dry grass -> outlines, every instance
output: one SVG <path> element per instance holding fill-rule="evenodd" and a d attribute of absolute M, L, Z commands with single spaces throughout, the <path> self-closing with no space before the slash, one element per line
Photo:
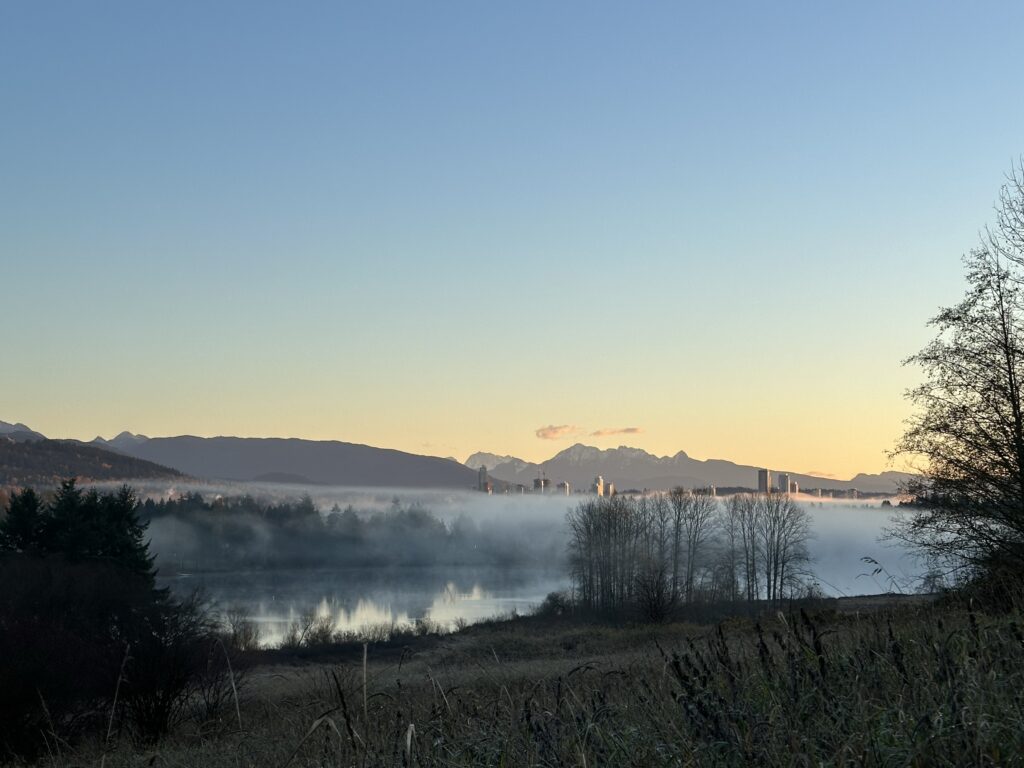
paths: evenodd
<path fill-rule="evenodd" d="M 1024 761 L 1024 632 L 1019 614 L 985 616 L 962 610 L 925 605 L 869 614 L 781 615 L 761 624 L 737 619 L 712 628 L 683 625 L 625 628 L 546 623 L 530 618 L 482 626 L 408 647 L 370 645 L 364 679 L 361 645 L 340 662 L 266 666 L 251 671 L 241 702 L 242 731 L 232 708 L 217 729 L 182 728 L 149 752 L 137 752 L 125 741 L 104 756 L 101 743 L 83 744 L 49 761 L 52 765 L 161 766 L 250 766 L 737 765 L 1013 765 Z"/>

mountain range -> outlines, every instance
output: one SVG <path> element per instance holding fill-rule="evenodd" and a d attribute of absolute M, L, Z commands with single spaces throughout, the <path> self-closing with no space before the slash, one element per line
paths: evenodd
<path fill-rule="evenodd" d="M 474 488 L 476 483 L 476 472 L 452 460 L 344 442 L 278 438 L 199 437 L 187 436 L 153 438 L 123 433 L 108 441 L 97 438 L 93 443 L 123 454 L 173 467 L 195 477 L 240 481 L 283 482 L 332 485 L 436 488 Z"/>
<path fill-rule="evenodd" d="M 0 420 L 0 435 L 14 442 L 23 442 L 31 440 L 38 440 L 45 439 L 44 435 L 31 429 L 26 425 L 22 423 L 10 423 Z"/>
<path fill-rule="evenodd" d="M 180 472 L 154 463 L 78 442 L 24 437 L 26 430 L 15 430 L 0 434 L 0 486 L 26 487 L 31 486 L 39 488 L 53 486 L 70 477 L 91 481 L 111 481 L 149 478 L 168 479 L 183 477 Z"/>
<path fill-rule="evenodd" d="M 98 437 L 91 441 L 51 441 L 24 424 L 0 422 L 0 436 L 8 446 L 39 441 L 80 445 L 115 456 L 105 463 L 112 468 L 106 473 L 128 469 L 123 464 L 114 469 L 117 455 L 150 463 L 137 467 L 153 476 L 167 468 L 200 479 L 382 487 L 476 488 L 478 468 L 486 466 L 499 491 L 509 484 L 531 485 L 543 473 L 551 482 L 568 481 L 574 490 L 588 489 L 598 474 L 621 490 L 683 487 L 755 488 L 758 467 L 741 465 L 725 460 L 696 460 L 681 451 L 673 456 L 659 457 L 642 450 L 625 446 L 604 450 L 578 443 L 537 464 L 513 456 L 476 452 L 461 465 L 456 460 L 336 441 L 318 441 L 288 438 L 257 438 L 180 436 L 151 438 L 125 431 L 110 440 Z M 789 476 L 803 488 L 888 493 L 897 491 L 900 484 L 912 476 L 902 473 L 860 474 L 847 481 L 791 472 Z M 60 471 L 74 470 L 73 464 L 63 464 Z"/>
<path fill-rule="evenodd" d="M 697 460 L 680 451 L 673 456 L 658 457 L 640 449 L 624 446 L 605 450 L 576 443 L 542 463 L 532 463 L 518 458 L 487 453 L 476 453 L 467 458 L 465 464 L 472 468 L 487 466 L 489 476 L 511 483 L 531 486 L 534 479 L 544 474 L 552 483 L 566 481 L 575 489 L 588 489 L 598 474 L 618 489 L 666 489 L 678 486 L 689 487 L 756 488 L 759 467 L 741 465 L 725 460 Z M 859 474 L 847 481 L 789 472 L 790 479 L 798 482 L 801 488 L 820 488 L 824 490 L 856 490 L 872 493 L 895 493 L 901 484 L 911 478 L 909 474 L 890 471 L 879 474 Z"/>

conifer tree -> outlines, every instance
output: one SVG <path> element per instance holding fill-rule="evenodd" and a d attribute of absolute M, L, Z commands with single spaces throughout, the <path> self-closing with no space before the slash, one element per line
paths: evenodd
<path fill-rule="evenodd" d="M 27 552 L 39 549 L 42 545 L 42 541 L 46 522 L 43 506 L 39 497 L 32 488 L 27 488 L 11 496 L 6 516 L 0 522 L 0 550 Z"/>

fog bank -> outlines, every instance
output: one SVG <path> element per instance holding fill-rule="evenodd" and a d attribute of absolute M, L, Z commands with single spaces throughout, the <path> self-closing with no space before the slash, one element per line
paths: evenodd
<path fill-rule="evenodd" d="M 466 526 L 475 533 L 469 545 L 477 548 L 461 563 L 482 566 L 498 565 L 564 568 L 568 537 L 564 520 L 566 512 L 587 496 L 489 495 L 467 491 L 365 488 L 285 485 L 259 483 L 183 484 L 164 481 L 145 481 L 132 484 L 143 499 L 166 500 L 197 492 L 207 500 L 248 496 L 264 504 L 294 503 L 306 493 L 321 516 L 328 517 L 332 511 L 351 509 L 363 520 L 387 515 L 397 509 L 423 511 L 451 529 Z M 838 501 L 802 498 L 797 502 L 810 513 L 813 537 L 808 545 L 812 559 L 810 570 L 827 595 L 844 596 L 915 590 L 925 569 L 923 564 L 902 546 L 883 540 L 884 532 L 898 512 L 897 507 L 882 507 L 878 501 Z M 180 557 L 197 546 L 195 538 L 203 533 L 179 522 L 153 520 L 150 530 L 154 550 L 166 565 L 174 552 Z M 280 545 L 264 521 L 250 517 L 235 523 L 250 525 L 252 547 L 272 547 Z M 412 548 L 429 543 L 408 534 L 392 544 Z M 872 575 L 876 567 L 862 559 L 874 558 L 886 571 Z M 381 567 L 403 562 L 402 558 L 386 557 Z M 340 558 L 333 564 L 341 568 L 351 564 Z M 291 565 L 301 567 L 303 550 Z M 364 559 L 360 564 L 371 568 L 375 564 Z M 412 558 L 410 565 L 429 565 Z M 447 552 L 448 563 L 457 555 Z"/>

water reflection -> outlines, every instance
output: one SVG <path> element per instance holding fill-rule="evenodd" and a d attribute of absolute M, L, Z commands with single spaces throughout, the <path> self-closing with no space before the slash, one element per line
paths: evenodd
<path fill-rule="evenodd" d="M 406 566 L 389 568 L 281 569 L 242 572 L 198 573 L 165 581 L 180 595 L 199 587 L 221 609 L 241 607 L 260 624 L 265 643 L 274 644 L 284 637 L 292 623 L 312 615 L 328 621 L 336 632 L 358 633 L 372 627 L 411 625 L 426 618 L 448 627 L 460 622 L 472 623 L 514 610 L 521 613 L 542 602 L 547 593 L 569 587 L 568 574 L 562 569 L 545 571 L 525 566 L 515 568 L 452 566 L 435 568 Z M 925 565 L 904 548 L 883 538 L 899 510 L 880 506 L 880 502 L 833 502 L 801 499 L 811 518 L 809 580 L 817 581 L 827 594 L 838 596 L 915 590 Z M 706 544 L 705 565 L 721 555 L 721 542 Z M 874 559 L 886 569 L 877 575 L 864 557 Z M 536 538 L 529 524 L 521 522 L 521 536 Z M 567 540 L 553 542 L 564 552 Z"/>
<path fill-rule="evenodd" d="M 472 623 L 513 611 L 524 613 L 541 602 L 549 592 L 568 588 L 568 578 L 561 572 L 546 573 L 528 570 L 501 570 L 466 568 L 430 569 L 403 568 L 372 572 L 357 570 L 307 571 L 255 571 L 243 573 L 209 573 L 171 579 L 167 583 L 177 593 L 186 594 L 197 588 L 220 609 L 241 608 L 260 626 L 262 642 L 267 645 L 279 644 L 293 624 L 303 624 L 310 616 L 329 622 L 335 632 L 358 633 L 389 626 L 409 627 L 426 618 L 450 629 L 458 623 Z"/>

